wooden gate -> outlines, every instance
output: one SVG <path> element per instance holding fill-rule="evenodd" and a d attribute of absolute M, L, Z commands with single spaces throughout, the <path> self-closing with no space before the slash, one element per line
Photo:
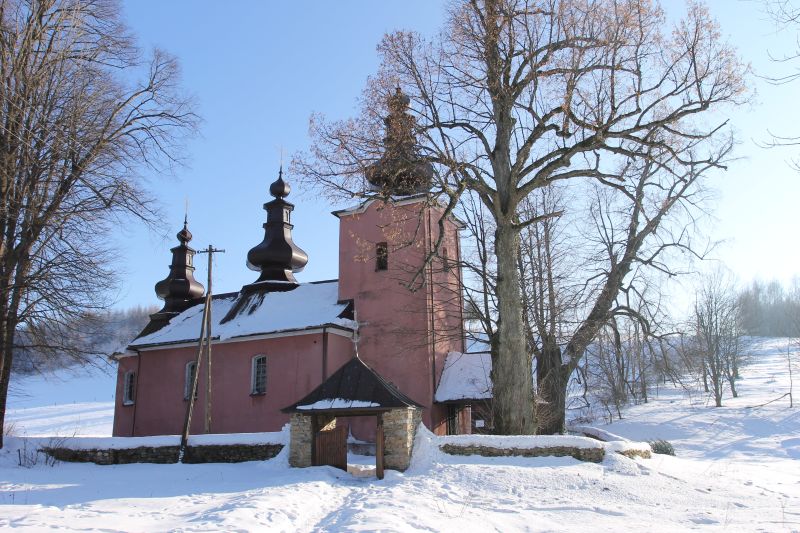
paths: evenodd
<path fill-rule="evenodd" d="M 317 432 L 315 436 L 314 465 L 329 465 L 347 471 L 347 427 L 343 426 L 332 429 Z"/>

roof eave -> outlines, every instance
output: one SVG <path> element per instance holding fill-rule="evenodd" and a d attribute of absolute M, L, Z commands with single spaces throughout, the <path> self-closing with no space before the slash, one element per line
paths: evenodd
<path fill-rule="evenodd" d="M 354 328 L 341 325 L 342 324 L 327 323 L 299 328 L 293 328 L 269 331 L 234 336 L 226 338 L 221 342 L 235 341 L 245 341 L 251 338 L 266 335 L 276 335 L 286 333 L 301 332 L 316 333 L 312 330 L 327 329 L 336 329 L 348 332 L 355 332 Z M 134 350 L 149 349 L 160 346 L 167 347 L 182 344 L 186 344 L 197 343 L 200 339 L 194 338 L 192 339 L 185 339 L 158 343 L 140 344 L 132 344 L 127 346 L 127 350 Z M 212 341 L 220 342 L 220 336 L 212 337 Z"/>

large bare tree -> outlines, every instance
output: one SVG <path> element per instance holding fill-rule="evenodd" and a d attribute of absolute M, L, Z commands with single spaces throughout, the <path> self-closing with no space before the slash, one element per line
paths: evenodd
<path fill-rule="evenodd" d="M 120 6 L 114 0 L 0 0 L 0 427 L 4 419 L 14 348 L 20 338 L 35 348 L 81 354 L 80 348 L 57 341 L 66 337 L 52 333 L 72 326 L 85 311 L 104 306 L 116 264 L 108 258 L 110 235 L 119 217 L 131 214 L 150 222 L 155 214 L 151 200 L 142 188 L 137 172 L 145 165 L 162 171 L 176 161 L 182 136 L 193 131 L 197 122 L 189 102 L 177 89 L 178 70 L 175 60 L 158 50 L 148 59 L 143 57 L 120 19 Z"/>
<path fill-rule="evenodd" d="M 312 121 L 313 148 L 296 159 L 295 170 L 310 182 L 340 196 L 370 195 L 363 182 L 364 171 L 381 156 L 386 97 L 399 86 L 411 99 L 410 110 L 418 124 L 419 150 L 436 168 L 434 195 L 453 207 L 467 195 L 476 195 L 493 221 L 492 256 L 497 272 L 492 284 L 496 306 L 497 327 L 491 339 L 495 432 L 509 434 L 535 431 L 531 353 L 527 348 L 518 262 L 521 231 L 553 214 L 526 216 L 519 206 L 533 192 L 559 181 L 586 178 L 614 187 L 624 180 L 623 172 L 650 171 L 663 165 L 691 166 L 715 159 L 704 152 L 701 142 L 720 133 L 720 123 L 708 112 L 743 98 L 745 67 L 720 36 L 704 5 L 691 2 L 685 15 L 670 25 L 656 2 L 645 0 L 471 0 L 454 3 L 442 33 L 431 41 L 411 32 L 389 33 L 378 48 L 383 60 L 379 74 L 370 80 L 362 100 L 362 114 L 350 121 L 330 122 L 316 116 Z M 576 333 L 570 352 L 577 358 L 598 328 L 630 270 L 622 267 L 608 277 L 594 306 Z M 560 387 L 567 369 L 550 357 L 553 368 L 553 389 Z M 686 175 L 686 170 L 675 170 L 674 175 Z"/>

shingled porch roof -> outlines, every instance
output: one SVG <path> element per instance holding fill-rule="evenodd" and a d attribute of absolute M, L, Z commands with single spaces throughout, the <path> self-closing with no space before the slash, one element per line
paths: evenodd
<path fill-rule="evenodd" d="M 364 363 L 359 357 L 355 356 L 309 394 L 294 404 L 281 410 L 286 413 L 317 414 L 323 413 L 351 416 L 375 414 L 393 409 L 400 409 L 412 407 L 422 409 L 420 405 L 401 392 L 392 384 Z"/>

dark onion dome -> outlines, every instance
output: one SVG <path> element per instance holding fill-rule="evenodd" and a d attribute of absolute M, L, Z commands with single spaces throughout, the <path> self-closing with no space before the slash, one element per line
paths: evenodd
<path fill-rule="evenodd" d="M 430 190 L 433 177 L 433 166 L 418 155 L 415 129 L 417 120 L 407 112 L 411 100 L 398 88 L 388 99 L 389 115 L 385 118 L 386 136 L 383 140 L 384 144 L 384 154 L 377 162 L 366 169 L 365 176 L 368 182 L 376 189 L 387 195 L 406 195 L 422 193 Z"/>
<path fill-rule="evenodd" d="M 176 235 L 179 242 L 178 246 L 171 248 L 172 258 L 169 275 L 155 285 L 155 292 L 159 299 L 164 300 L 165 305 L 156 315 L 167 317 L 181 312 L 190 306 L 196 298 L 203 297 L 204 291 L 203 285 L 196 281 L 193 276 L 194 269 L 193 258 L 196 252 L 187 244 L 193 239 L 185 218 L 183 228 Z"/>
<path fill-rule="evenodd" d="M 294 205 L 284 200 L 291 190 L 290 185 L 283 180 L 281 167 L 278 178 L 269 188 L 270 193 L 275 199 L 262 206 L 267 213 L 267 221 L 263 226 L 265 233 L 264 240 L 249 251 L 247 257 L 247 267 L 261 273 L 257 281 L 245 288 L 262 289 L 276 291 L 292 290 L 299 285 L 292 273 L 301 272 L 309 260 L 307 254 L 293 242 L 291 232 L 293 225 L 289 222 Z"/>

